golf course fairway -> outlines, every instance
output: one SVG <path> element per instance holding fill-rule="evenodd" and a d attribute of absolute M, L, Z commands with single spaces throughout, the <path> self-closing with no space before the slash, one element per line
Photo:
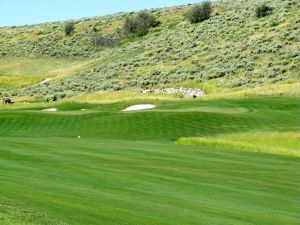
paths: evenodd
<path fill-rule="evenodd" d="M 0 108 L 0 224 L 68 224 L 171 225 L 217 225 L 221 224 L 244 225 L 293 225 L 300 224 L 300 160 L 299 156 L 300 108 L 300 97 L 258 97 L 257 98 L 161 101 L 155 100 L 144 101 L 140 100 L 106 104 L 70 103 L 60 103 L 16 108 L 8 107 Z M 142 111 L 122 112 L 125 108 L 138 104 L 155 104 L 156 108 Z M 189 140 L 189 138 L 200 139 L 189 145 L 188 141 L 182 143 L 177 140 Z M 57 108 L 55 112 L 42 111 L 52 107 Z M 235 140 L 240 144 L 234 146 Z M 256 146 L 250 143 L 257 141 Z"/>

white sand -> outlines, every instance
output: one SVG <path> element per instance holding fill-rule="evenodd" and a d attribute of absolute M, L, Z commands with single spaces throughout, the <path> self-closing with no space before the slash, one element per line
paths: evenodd
<path fill-rule="evenodd" d="M 143 110 L 156 108 L 156 106 L 152 104 L 140 104 L 142 105 L 137 105 L 131 106 L 121 111 L 125 112 L 130 111 L 134 111 Z"/>
<path fill-rule="evenodd" d="M 58 110 L 55 108 L 48 108 L 50 109 L 45 109 L 42 111 L 52 112 L 56 112 Z"/>

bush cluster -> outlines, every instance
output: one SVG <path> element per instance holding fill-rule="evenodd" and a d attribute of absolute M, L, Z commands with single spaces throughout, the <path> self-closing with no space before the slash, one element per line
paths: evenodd
<path fill-rule="evenodd" d="M 256 17 L 258 18 L 262 18 L 266 16 L 271 14 L 272 12 L 272 8 L 270 7 L 265 3 L 261 5 L 256 8 Z"/>
<path fill-rule="evenodd" d="M 66 23 L 64 28 L 66 36 L 67 35 L 68 36 L 72 34 L 72 32 L 73 34 L 75 30 L 75 26 L 74 22 L 70 22 Z"/>
<path fill-rule="evenodd" d="M 188 10 L 185 16 L 191 23 L 198 23 L 206 20 L 210 18 L 212 11 L 212 7 L 211 2 L 207 1 L 203 2 L 204 3 L 194 5 L 190 10 Z"/>
<path fill-rule="evenodd" d="M 149 31 L 150 28 L 153 27 L 157 26 L 159 23 L 155 18 L 153 15 L 148 12 L 144 11 L 145 12 L 140 12 L 140 13 L 134 16 L 128 16 L 123 26 L 123 30 L 125 33 L 126 34 L 136 34 L 140 36 L 146 35 Z"/>

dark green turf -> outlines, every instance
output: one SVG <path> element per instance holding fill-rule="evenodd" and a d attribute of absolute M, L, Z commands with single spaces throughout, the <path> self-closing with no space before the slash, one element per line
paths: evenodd
<path fill-rule="evenodd" d="M 206 136 L 227 133 L 268 130 L 273 131 L 300 131 L 300 98 L 280 97 L 236 100 L 188 101 L 161 103 L 157 109 L 151 111 L 122 113 L 118 111 L 130 103 L 121 103 L 109 105 L 84 105 L 93 112 L 82 114 L 70 110 L 78 109 L 67 105 L 57 106 L 67 112 L 47 113 L 37 110 L 0 110 L 0 224 L 54 224 L 156 224 L 204 224 L 252 224 L 263 225 L 300 224 L 300 158 L 293 157 L 205 148 L 200 147 L 175 145 L 174 140 L 183 136 Z M 190 111 L 197 107 L 211 107 L 212 111 L 218 108 L 225 112 L 212 112 Z M 228 113 L 227 108 L 246 109 L 242 112 Z M 82 138 L 76 139 L 79 134 Z"/>
<path fill-rule="evenodd" d="M 219 134 L 258 130 L 258 131 L 265 130 L 270 131 L 279 130 L 299 130 L 300 124 L 299 116 L 300 104 L 299 98 L 260 98 L 262 99 L 210 101 L 191 101 L 173 102 L 161 104 L 157 110 L 153 110 L 140 112 L 130 112 L 124 113 L 119 111 L 128 105 L 137 103 L 122 103 L 110 105 L 82 105 L 76 104 L 76 112 L 68 111 L 75 109 L 74 104 L 67 104 L 58 106 L 58 110 L 68 110 L 66 114 L 56 113 L 47 113 L 40 111 L 41 108 L 34 110 L 13 110 L 9 111 L 5 110 L 0 111 L 0 135 L 5 136 L 32 137 L 30 136 L 49 137 L 76 137 L 79 135 L 86 138 L 101 138 L 116 139 L 139 140 L 170 140 L 174 141 L 179 137 L 199 136 Z M 212 107 L 212 112 L 192 111 L 192 107 Z M 233 113 L 227 113 L 226 109 L 233 109 L 236 108 L 243 108 L 247 112 Z M 79 108 L 84 108 L 98 110 L 90 113 L 80 114 Z M 219 108 L 220 112 L 213 112 L 215 108 Z M 188 110 L 177 111 L 175 110 L 188 108 Z"/>

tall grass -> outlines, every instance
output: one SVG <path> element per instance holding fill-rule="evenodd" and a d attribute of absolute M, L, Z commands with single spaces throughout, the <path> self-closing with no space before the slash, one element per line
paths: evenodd
<path fill-rule="evenodd" d="M 210 137 L 201 137 L 181 138 L 177 140 L 177 144 L 191 145 L 195 145 L 209 147 L 213 149 L 217 148 L 221 149 L 236 150 L 241 150 L 245 151 L 266 153 L 296 156 L 300 157 L 300 132 L 255 132 L 253 133 L 243 133 L 227 135 L 216 136 Z"/>

